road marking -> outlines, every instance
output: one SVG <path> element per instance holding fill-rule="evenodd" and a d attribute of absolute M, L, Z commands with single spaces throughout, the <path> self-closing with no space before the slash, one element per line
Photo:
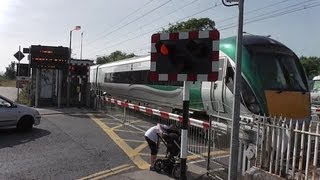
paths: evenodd
<path fill-rule="evenodd" d="M 129 142 L 143 143 L 146 141 L 143 140 L 137 140 L 127 139 L 123 139 L 124 141 Z"/>
<path fill-rule="evenodd" d="M 106 170 L 99 172 L 93 174 L 85 177 L 83 177 L 80 179 L 78 180 L 92 180 L 101 179 L 101 178 L 116 174 L 123 171 L 133 168 L 135 166 L 129 166 L 129 164 L 125 164 L 108 170 Z"/>
<path fill-rule="evenodd" d="M 88 115 L 103 131 L 119 146 L 127 155 L 133 162 L 135 164 L 136 164 L 139 169 L 148 169 L 150 165 L 140 157 L 138 153 L 137 153 L 122 139 L 114 132 L 113 132 L 111 128 L 109 127 L 99 119 L 94 116 L 95 115 L 89 114 Z"/>
<path fill-rule="evenodd" d="M 144 149 L 144 148 L 148 146 L 147 142 L 144 142 L 144 143 L 140 145 L 136 148 L 133 150 L 137 153 L 138 153 Z"/>
<path fill-rule="evenodd" d="M 129 124 L 133 124 L 143 121 L 141 120 L 137 120 L 133 121 L 128 121 Z"/>
<path fill-rule="evenodd" d="M 139 153 L 140 156 L 146 156 L 150 157 L 150 153 Z M 167 155 L 163 154 L 157 154 L 157 157 L 164 157 Z"/>
<path fill-rule="evenodd" d="M 92 180 L 98 180 L 109 176 L 114 175 L 123 171 L 129 170 L 130 169 L 134 167 L 135 166 L 130 166 L 125 168 L 112 172 L 111 172 L 107 174 L 105 174 L 101 176 L 91 179 Z"/>
<path fill-rule="evenodd" d="M 110 129 L 114 130 L 120 127 L 123 127 L 123 124 L 121 124 L 112 128 Z"/>
<path fill-rule="evenodd" d="M 136 133 L 141 134 L 145 132 L 133 131 L 132 131 L 117 129 L 113 129 L 114 131 L 121 132 L 133 133 L 138 134 Z"/>

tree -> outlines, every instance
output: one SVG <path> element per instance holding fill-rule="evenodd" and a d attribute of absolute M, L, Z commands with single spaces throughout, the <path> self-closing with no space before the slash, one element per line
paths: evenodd
<path fill-rule="evenodd" d="M 6 72 L 4 73 L 4 77 L 8 79 L 15 79 L 16 77 L 15 64 L 16 64 L 13 60 L 10 65 L 7 67 L 6 68 Z"/>
<path fill-rule="evenodd" d="M 177 24 L 172 24 L 170 23 L 168 28 L 167 29 L 163 28 L 161 32 L 164 33 L 168 33 L 177 32 L 182 31 L 180 32 L 195 31 L 199 31 L 210 30 L 214 29 L 215 23 L 214 21 L 208 18 L 203 18 L 195 19 L 197 18 L 193 18 L 186 21 L 180 22 L 175 23 Z"/>
<path fill-rule="evenodd" d="M 132 53 L 128 54 L 120 51 L 114 51 L 116 52 L 112 52 L 110 55 L 99 57 L 96 59 L 96 64 L 102 64 L 111 62 L 120 60 L 133 57 L 136 56 Z"/>
<path fill-rule="evenodd" d="M 320 75 L 320 57 L 306 57 L 302 56 L 301 55 L 300 60 L 304 68 L 309 79 L 311 79 L 315 76 Z"/>

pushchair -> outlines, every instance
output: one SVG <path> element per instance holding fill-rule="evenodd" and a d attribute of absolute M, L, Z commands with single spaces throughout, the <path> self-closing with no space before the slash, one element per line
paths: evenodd
<path fill-rule="evenodd" d="M 163 133 L 162 137 L 158 135 L 160 140 L 161 140 L 166 147 L 166 154 L 165 158 L 156 160 L 154 166 L 156 172 L 160 173 L 163 171 L 168 174 L 172 176 L 174 178 L 179 178 L 180 176 L 180 161 L 179 157 L 180 153 L 180 135 L 179 131 L 175 130 L 170 130 L 170 129 Z"/>

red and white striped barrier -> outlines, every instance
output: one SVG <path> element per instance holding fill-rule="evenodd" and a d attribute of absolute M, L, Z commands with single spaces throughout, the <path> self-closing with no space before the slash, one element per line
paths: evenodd
<path fill-rule="evenodd" d="M 106 102 L 112 103 L 116 105 L 120 106 L 124 108 L 129 108 L 138 111 L 146 113 L 152 115 L 158 116 L 166 120 L 170 119 L 173 120 L 177 121 L 181 123 L 182 121 L 182 116 L 176 114 L 158 110 L 159 109 L 154 109 L 130 103 L 124 101 L 114 100 L 116 99 L 101 96 L 100 99 Z M 189 118 L 189 123 L 191 126 L 195 126 L 200 128 L 207 129 L 209 128 L 209 123 L 205 121 L 197 120 L 199 119 Z"/>

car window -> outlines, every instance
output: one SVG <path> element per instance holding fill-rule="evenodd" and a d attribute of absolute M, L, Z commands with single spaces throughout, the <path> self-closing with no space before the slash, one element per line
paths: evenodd
<path fill-rule="evenodd" d="M 10 102 L 9 102 L 4 99 L 0 98 L 0 108 L 4 108 L 9 107 L 11 106 Z"/>

